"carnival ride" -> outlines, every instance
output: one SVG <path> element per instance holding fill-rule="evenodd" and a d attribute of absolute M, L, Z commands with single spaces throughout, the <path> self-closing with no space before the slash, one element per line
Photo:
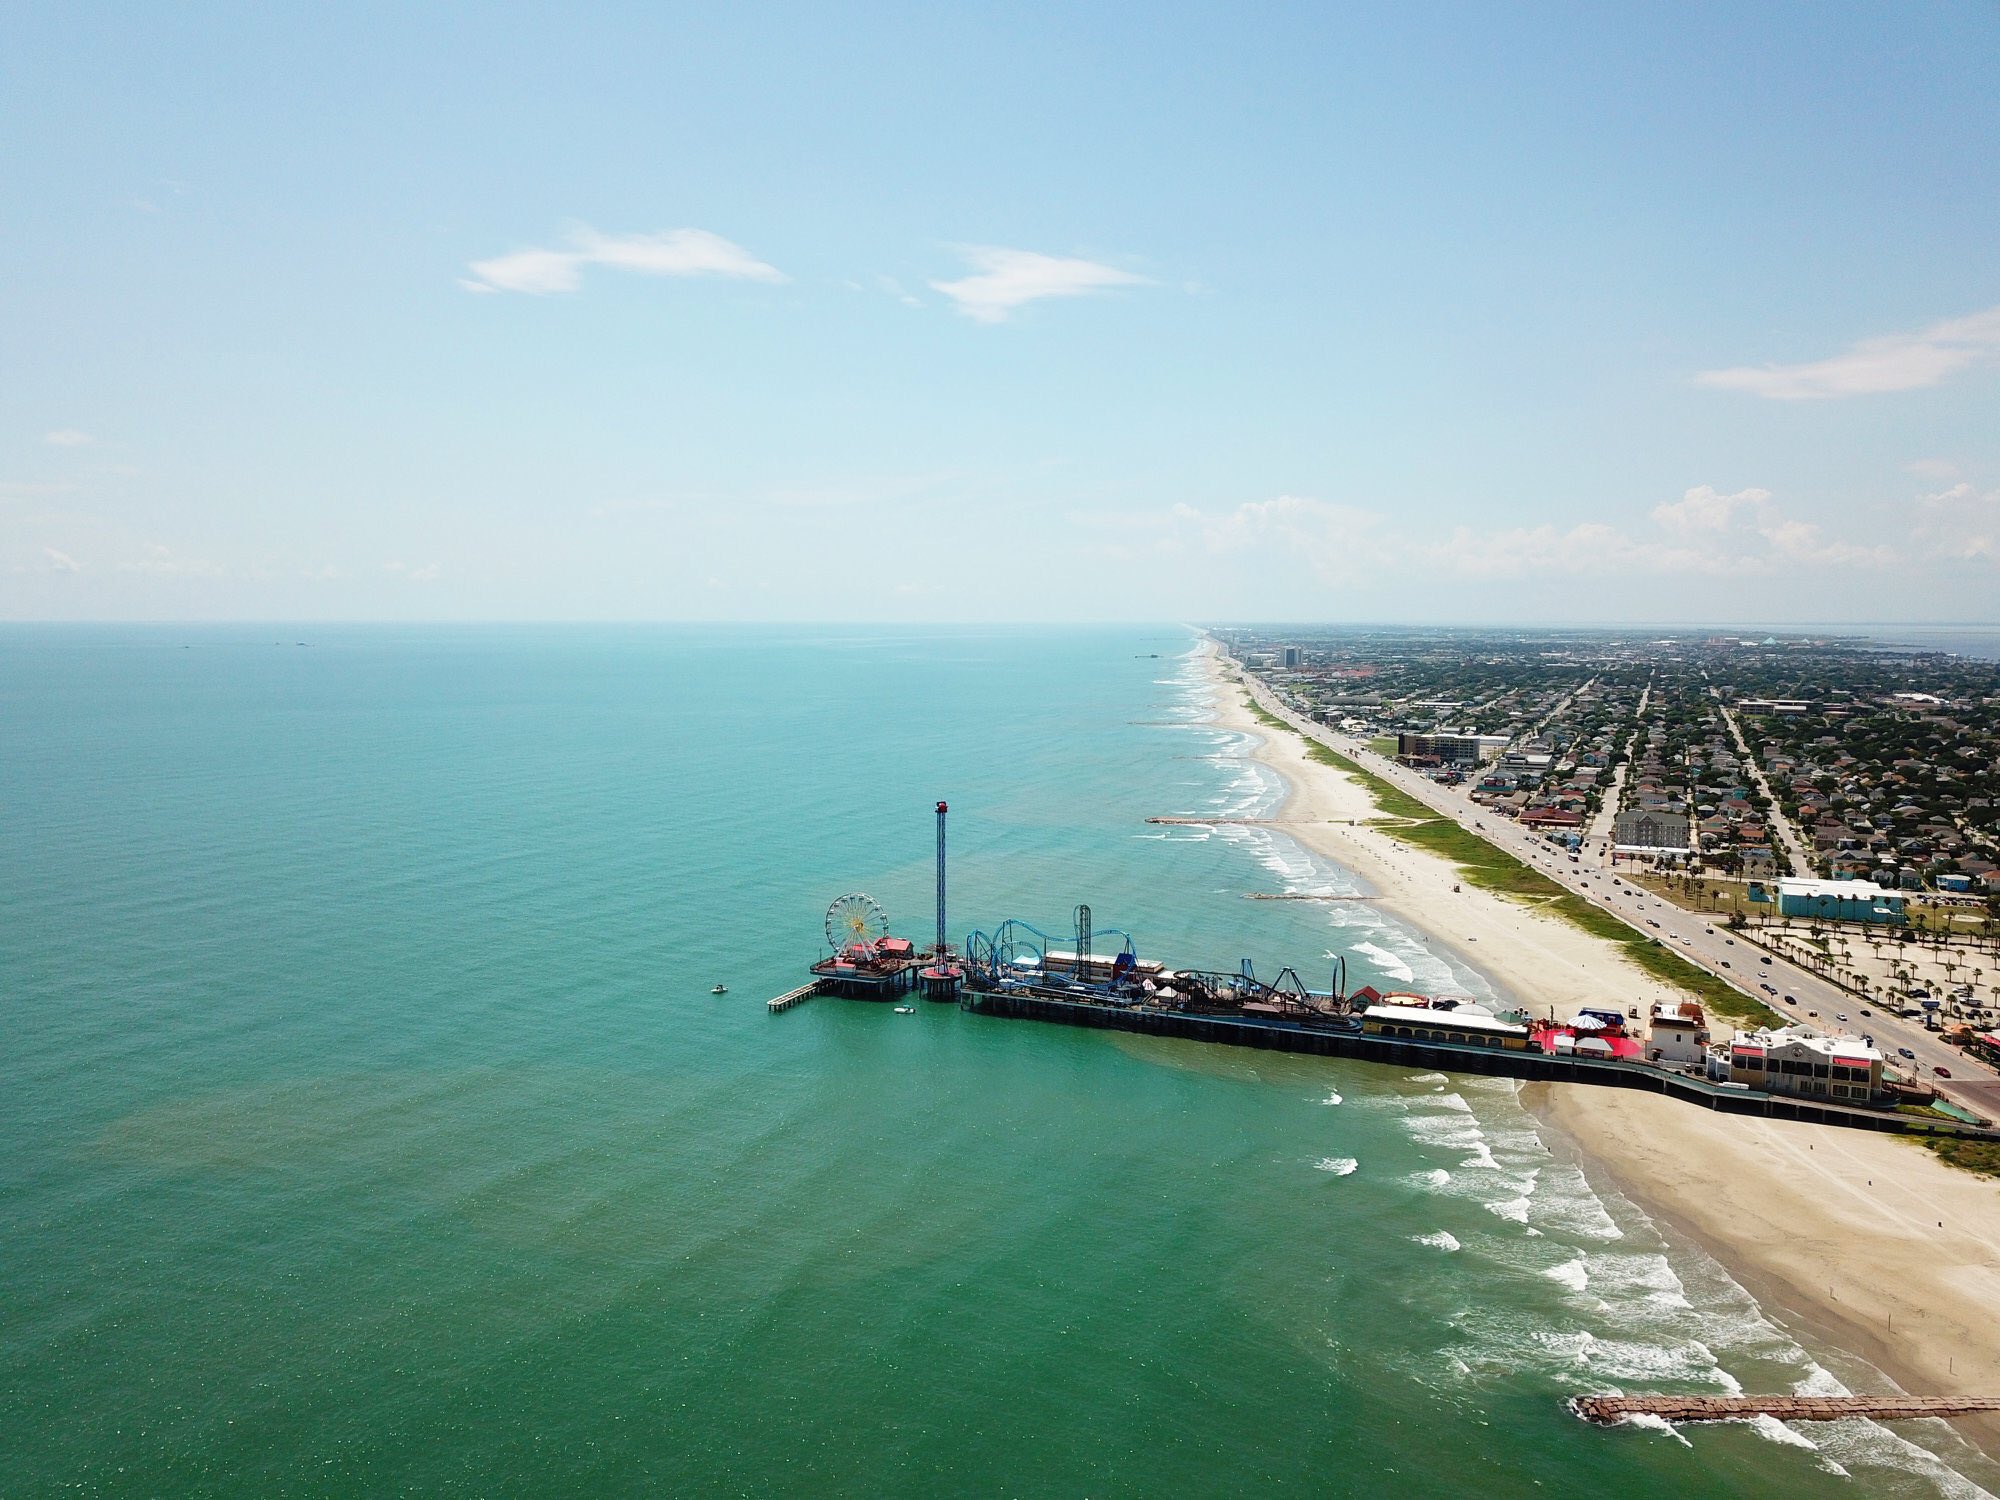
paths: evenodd
<path fill-rule="evenodd" d="M 837 897 L 826 909 L 824 925 L 827 944 L 838 955 L 845 954 L 871 961 L 875 956 L 888 928 L 887 915 L 880 903 L 866 893 L 852 892 Z"/>
<path fill-rule="evenodd" d="M 1126 1008 L 1158 1009 L 1209 1015 L 1260 1015 L 1302 1020 L 1336 1020 L 1348 1014 L 1344 956 L 1335 956 L 1329 991 L 1312 991 L 1290 965 L 1268 983 L 1258 978 L 1248 958 L 1234 972 L 1167 968 L 1155 961 L 1140 961 L 1132 937 L 1122 930 L 1108 929 L 1102 935 L 1118 939 L 1118 946 L 1108 954 L 1097 951 L 1089 906 L 1076 908 L 1074 947 L 1064 951 L 1048 933 L 1020 919 L 1006 919 L 990 933 L 977 929 L 965 939 L 965 962 L 968 999 L 981 992 L 1024 991 L 1048 997 Z"/>

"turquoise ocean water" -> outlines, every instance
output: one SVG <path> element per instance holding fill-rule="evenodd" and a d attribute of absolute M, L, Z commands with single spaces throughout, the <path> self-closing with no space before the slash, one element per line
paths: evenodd
<path fill-rule="evenodd" d="M 1939 1425 L 1590 1431 L 1560 1409 L 1576 1389 L 1829 1389 L 1858 1372 L 1816 1362 L 1720 1271 L 1546 1145 L 1507 1081 L 1455 1078 L 829 1000 L 770 1018 L 762 1001 L 800 980 L 833 895 L 866 889 L 916 938 L 931 925 L 931 803 L 952 802 L 954 933 L 1016 915 L 1060 934 L 1078 900 L 1169 962 L 1298 964 L 1318 983 L 1340 948 L 1355 979 L 1492 991 L 1359 903 L 1251 902 L 1248 892 L 1358 890 L 1352 879 L 1262 828 L 1148 826 L 1149 814 L 1255 816 L 1276 794 L 1238 737 L 1209 728 L 1189 631 L 10 627 L 0 647 L 0 1495 L 647 1494 L 1976 1494 L 1993 1470 Z"/>

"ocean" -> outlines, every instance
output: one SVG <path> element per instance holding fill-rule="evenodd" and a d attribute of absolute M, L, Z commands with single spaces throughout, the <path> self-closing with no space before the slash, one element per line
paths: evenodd
<path fill-rule="evenodd" d="M 1578 1390 L 1836 1390 L 1867 1373 L 1807 1353 L 1704 1253 L 1655 1225 L 1542 1135 L 1509 1081 L 1397 1070 L 822 998 L 773 1018 L 762 1001 L 800 982 L 835 896 L 866 890 L 918 941 L 932 928 L 933 802 L 951 802 L 953 936 L 1015 918 L 1067 935 L 1078 902 L 1153 958 L 1207 967 L 1295 965 L 1318 987 L 1344 951 L 1351 983 L 1495 991 L 1362 902 L 1248 900 L 1253 893 L 1358 894 L 1357 883 L 1266 827 L 1148 825 L 1149 815 L 1254 819 L 1280 795 L 1241 737 L 1213 726 L 1189 630 L 107 626 L 0 629 L 0 1495 L 1243 1494 L 1978 1495 L 1995 1470 L 1941 1424 L 1590 1430 L 1562 1409 Z"/>
<path fill-rule="evenodd" d="M 1829 633 L 1861 638 L 1882 646 L 1950 653 L 1975 660 L 2000 661 L 2000 626 L 1988 624 L 1934 625 L 1884 625 L 1829 627 Z"/>

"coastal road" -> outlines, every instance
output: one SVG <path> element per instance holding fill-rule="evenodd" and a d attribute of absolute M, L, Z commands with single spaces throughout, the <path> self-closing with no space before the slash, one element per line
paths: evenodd
<path fill-rule="evenodd" d="M 1914 1023 L 1891 1016 L 1784 957 L 1770 955 L 1702 914 L 1690 912 L 1597 867 L 1582 864 L 1532 832 L 1372 750 L 1359 741 L 1307 719 L 1280 702 L 1266 685 L 1243 673 L 1256 703 L 1314 740 L 1350 758 L 1440 814 L 1470 828 L 1495 845 L 1648 936 L 1654 936 L 1692 962 L 1781 1014 L 1817 1031 L 1871 1036 L 1896 1070 L 1930 1082 L 1945 1097 L 1989 1119 L 2000 1120 L 2000 1077 Z M 1947 1079 L 1934 1077 L 1939 1064 L 1949 1070 Z"/>

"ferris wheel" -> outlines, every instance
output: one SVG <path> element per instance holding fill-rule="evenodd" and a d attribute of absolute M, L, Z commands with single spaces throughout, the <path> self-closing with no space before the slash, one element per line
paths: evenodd
<path fill-rule="evenodd" d="M 857 945 L 872 955 L 876 944 L 887 932 L 887 918 L 884 909 L 868 894 L 856 892 L 839 896 L 827 908 L 825 919 L 826 941 L 838 953 Z"/>

